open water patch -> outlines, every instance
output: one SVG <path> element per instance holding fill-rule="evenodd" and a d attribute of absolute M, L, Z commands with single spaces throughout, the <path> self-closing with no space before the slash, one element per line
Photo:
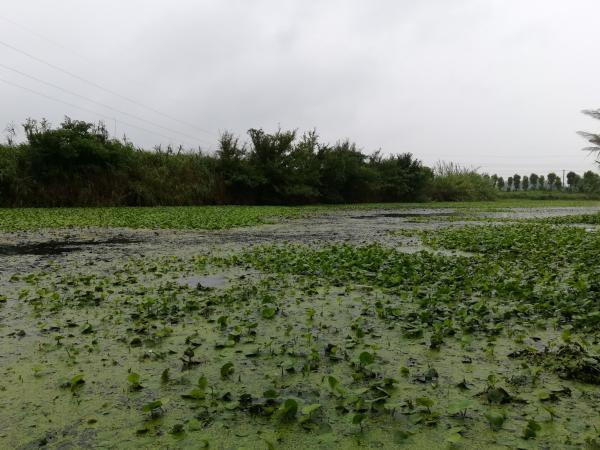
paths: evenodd
<path fill-rule="evenodd" d="M 227 285 L 229 281 L 224 275 L 218 274 L 213 275 L 195 276 L 179 279 L 178 282 L 181 285 L 186 285 L 191 288 L 197 288 L 212 289 L 219 288 L 223 287 Z"/>

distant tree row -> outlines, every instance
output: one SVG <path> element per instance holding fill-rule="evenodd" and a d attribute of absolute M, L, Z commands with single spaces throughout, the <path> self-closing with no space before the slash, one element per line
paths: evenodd
<path fill-rule="evenodd" d="M 495 189 L 502 191 L 512 192 L 519 191 L 563 191 L 581 193 L 600 193 L 600 176 L 596 173 L 592 171 L 587 171 L 580 175 L 570 170 L 566 175 L 566 184 L 564 187 L 561 177 L 554 172 L 550 172 L 546 176 L 533 173 L 526 175 L 515 174 L 504 179 L 503 177 L 495 174 L 489 177 L 490 182 Z M 592 145 L 584 149 L 592 153 L 600 154 L 600 134 L 596 134 L 587 132 L 578 132 Z M 598 110 L 583 110 L 584 114 L 596 119 L 600 119 L 600 109 Z M 600 161 L 595 161 L 600 164 Z"/>
<path fill-rule="evenodd" d="M 584 193 L 596 193 L 600 192 L 600 176 L 592 171 L 587 171 L 580 175 L 570 170 L 566 175 L 566 184 L 564 187 L 560 176 L 553 172 L 548 173 L 546 176 L 533 173 L 529 175 L 522 175 L 517 174 L 508 177 L 505 182 L 503 177 L 495 174 L 489 177 L 491 183 L 496 189 L 509 192 L 518 191 L 534 191 L 538 190 L 557 191 L 564 191 Z"/>

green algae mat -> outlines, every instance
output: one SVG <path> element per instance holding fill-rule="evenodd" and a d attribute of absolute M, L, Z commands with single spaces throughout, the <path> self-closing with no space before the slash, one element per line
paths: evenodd
<path fill-rule="evenodd" d="M 508 208 L 587 207 L 600 207 L 600 201 L 585 200 L 500 200 L 487 202 L 453 202 L 377 204 L 298 206 L 300 207 L 276 206 L 193 206 L 171 207 L 105 207 L 73 208 L 0 208 L 0 231 L 8 231 L 31 230 L 49 228 L 100 227 L 143 229 L 193 229 L 218 230 L 277 222 L 282 220 L 296 218 L 320 212 L 348 210 L 400 209 L 419 208 L 449 208 L 464 211 L 477 211 L 502 210 Z"/>
<path fill-rule="evenodd" d="M 251 243 L 185 254 L 113 257 L 104 252 L 49 258 L 4 257 L 0 275 L 0 448 L 265 448 L 600 448 L 600 236 L 593 214 L 578 218 L 520 223 L 455 225 L 411 231 L 423 250 L 406 253 L 402 247 L 370 241 L 341 243 Z"/>

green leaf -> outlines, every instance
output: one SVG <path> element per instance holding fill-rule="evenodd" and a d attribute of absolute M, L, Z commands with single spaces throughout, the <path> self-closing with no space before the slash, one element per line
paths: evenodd
<path fill-rule="evenodd" d="M 546 401 L 550 399 L 551 397 L 550 391 L 549 393 L 548 391 L 541 389 L 543 390 L 539 390 L 537 394 L 538 394 L 538 399 L 541 401 Z"/>
<path fill-rule="evenodd" d="M 504 389 L 500 387 L 496 387 L 488 389 L 486 393 L 486 397 L 489 403 L 494 404 L 500 404 L 511 403 L 512 399 L 511 395 Z"/>
<path fill-rule="evenodd" d="M 76 375 L 70 380 L 69 385 L 72 391 L 83 385 L 85 382 L 83 373 Z"/>
<path fill-rule="evenodd" d="M 278 392 L 274 389 L 270 389 L 266 391 L 263 394 L 264 397 L 270 399 L 274 399 L 278 397 L 279 396 Z"/>
<path fill-rule="evenodd" d="M 162 407 L 163 404 L 161 400 L 156 400 L 146 404 L 142 407 L 142 411 L 145 412 L 151 412 Z"/>
<path fill-rule="evenodd" d="M 198 388 L 202 390 L 203 392 L 208 386 L 208 381 L 206 377 L 205 376 L 201 376 L 198 380 Z"/>
<path fill-rule="evenodd" d="M 220 370 L 221 378 L 226 379 L 230 377 L 234 372 L 235 371 L 233 363 L 229 362 L 222 366 Z"/>
<path fill-rule="evenodd" d="M 526 426 L 523 431 L 522 435 L 524 439 L 532 439 L 536 437 L 537 433 L 537 432 L 541 430 L 541 426 L 534 420 L 532 419 L 530 420 L 529 420 Z"/>
<path fill-rule="evenodd" d="M 302 408 L 302 413 L 309 416 L 321 408 L 321 404 L 317 403 L 313 404 L 310 404 Z"/>
<path fill-rule="evenodd" d="M 475 403 L 469 399 L 462 399 L 448 405 L 448 409 L 447 410 L 448 414 L 455 415 L 455 414 L 464 413 L 469 409 L 473 407 Z"/>
<path fill-rule="evenodd" d="M 202 424 L 199 420 L 195 418 L 192 418 L 188 421 L 187 426 L 189 431 L 199 431 L 203 429 L 204 429 L 204 424 Z"/>
<path fill-rule="evenodd" d="M 128 375 L 127 379 L 130 384 L 129 389 L 132 390 L 139 390 L 143 388 L 143 387 L 140 383 L 140 375 L 136 373 L 133 372 Z"/>
<path fill-rule="evenodd" d="M 331 389 L 331 390 L 335 390 L 336 388 L 339 384 L 339 380 L 332 376 L 328 376 L 328 383 Z"/>
<path fill-rule="evenodd" d="M 190 391 L 190 392 L 186 394 L 182 394 L 181 397 L 185 399 L 200 400 L 201 400 L 205 399 L 206 395 L 204 389 L 195 388 Z"/>
<path fill-rule="evenodd" d="M 359 360 L 361 364 L 361 365 L 365 366 L 374 363 L 375 359 L 374 355 L 368 352 L 364 351 L 359 356 Z"/>
<path fill-rule="evenodd" d="M 572 333 L 571 329 L 567 328 L 565 328 L 561 333 L 561 338 L 565 343 L 569 344 L 571 341 Z"/>
<path fill-rule="evenodd" d="M 462 435 L 458 432 L 452 432 L 452 430 L 446 439 L 446 441 L 450 444 L 455 445 L 456 444 L 462 440 Z"/>
<path fill-rule="evenodd" d="M 278 310 L 274 307 L 264 307 L 261 312 L 261 316 L 266 319 L 270 319 L 274 317 L 277 311 Z"/>
<path fill-rule="evenodd" d="M 499 431 L 502 427 L 506 419 L 506 415 L 503 411 L 502 413 L 492 411 L 485 414 L 485 416 L 489 423 L 490 427 L 493 431 Z"/>
<path fill-rule="evenodd" d="M 428 409 L 429 409 L 433 406 L 435 402 L 431 399 L 427 397 L 420 397 L 415 399 L 415 403 L 419 406 L 422 406 Z"/>
<path fill-rule="evenodd" d="M 284 401 L 280 406 L 278 410 L 278 413 L 281 420 L 289 420 L 293 419 L 296 415 L 298 410 L 298 404 L 295 399 L 289 398 Z"/>
<path fill-rule="evenodd" d="M 367 417 L 366 414 L 362 413 L 357 413 L 353 415 L 352 420 L 352 424 L 359 425 L 363 424 L 362 423 L 366 418 Z"/>
<path fill-rule="evenodd" d="M 328 376 L 328 383 L 330 388 L 333 393 L 339 396 L 344 396 L 347 394 L 347 390 L 342 386 L 338 379 L 332 376 Z"/>

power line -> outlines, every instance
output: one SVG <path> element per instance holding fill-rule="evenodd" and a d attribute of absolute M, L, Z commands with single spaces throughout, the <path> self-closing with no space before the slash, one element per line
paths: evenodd
<path fill-rule="evenodd" d="M 208 131 L 164 113 L 156 109 L 143 104 L 133 99 L 123 95 L 113 90 L 106 88 L 99 84 L 60 67 L 54 64 L 5 42 L 0 41 L 0 45 L 1 45 L 51 68 L 83 82 L 89 85 L 123 99 L 138 106 L 146 109 L 169 119 L 193 128 L 204 133 L 215 135 L 209 131 Z"/>
<path fill-rule="evenodd" d="M 82 54 L 64 45 L 59 42 L 48 37 L 34 30 L 12 20 L 4 16 L 0 15 L 0 19 L 35 36 L 46 43 L 49 43 L 61 49 L 70 53 L 87 62 L 92 62 L 89 58 Z"/>
<path fill-rule="evenodd" d="M 60 49 L 71 54 L 88 63 L 94 63 L 94 61 L 85 55 L 62 43 L 36 31 L 24 25 L 4 16 L 0 15 L 0 19 L 22 30 L 27 32 L 41 40 L 46 44 L 51 44 Z M 174 118 L 171 120 L 175 120 L 195 129 L 210 134 L 214 137 L 216 134 L 207 130 L 204 130 L 194 125 L 183 122 L 178 119 Z M 130 77 L 129 74 L 125 74 L 129 82 L 140 84 L 144 84 L 144 82 Z M 164 114 L 158 112 L 162 115 Z"/>
<path fill-rule="evenodd" d="M 4 16 L 0 15 L 0 19 L 22 30 L 27 32 L 41 40 L 46 44 L 51 44 L 60 49 L 77 57 L 83 61 L 94 64 L 94 61 L 85 55 L 62 43 L 36 31 L 24 25 Z M 184 124 L 187 126 L 211 135 L 216 137 L 216 133 L 200 128 L 195 125 L 187 123 L 173 117 L 172 119 Z M 144 84 L 144 82 L 137 79 L 130 78 L 129 74 L 125 74 L 129 82 L 140 84 Z M 157 111 L 153 111 L 163 115 L 165 115 Z M 163 127 L 168 130 L 171 129 Z"/>
<path fill-rule="evenodd" d="M 49 99 L 86 112 L 101 116 L 108 120 L 114 120 L 114 118 L 102 113 L 67 102 L 57 98 L 26 87 L 2 78 L 0 78 L 0 81 L 13 86 L 48 99 Z M 121 124 L 162 137 L 168 139 L 172 141 L 176 141 L 172 136 L 168 136 L 149 129 L 120 120 L 119 121 Z M 181 141 L 189 146 L 191 144 Z"/>
<path fill-rule="evenodd" d="M 178 131 L 141 117 L 121 110 L 83 95 L 74 92 L 63 88 L 60 86 L 31 75 L 19 70 L 0 63 L 0 67 L 1 67 L 38 82 L 54 88 L 66 93 L 96 104 L 103 107 L 147 123 L 178 135 L 183 136 L 202 143 L 207 144 L 207 142 L 194 136 Z"/>

